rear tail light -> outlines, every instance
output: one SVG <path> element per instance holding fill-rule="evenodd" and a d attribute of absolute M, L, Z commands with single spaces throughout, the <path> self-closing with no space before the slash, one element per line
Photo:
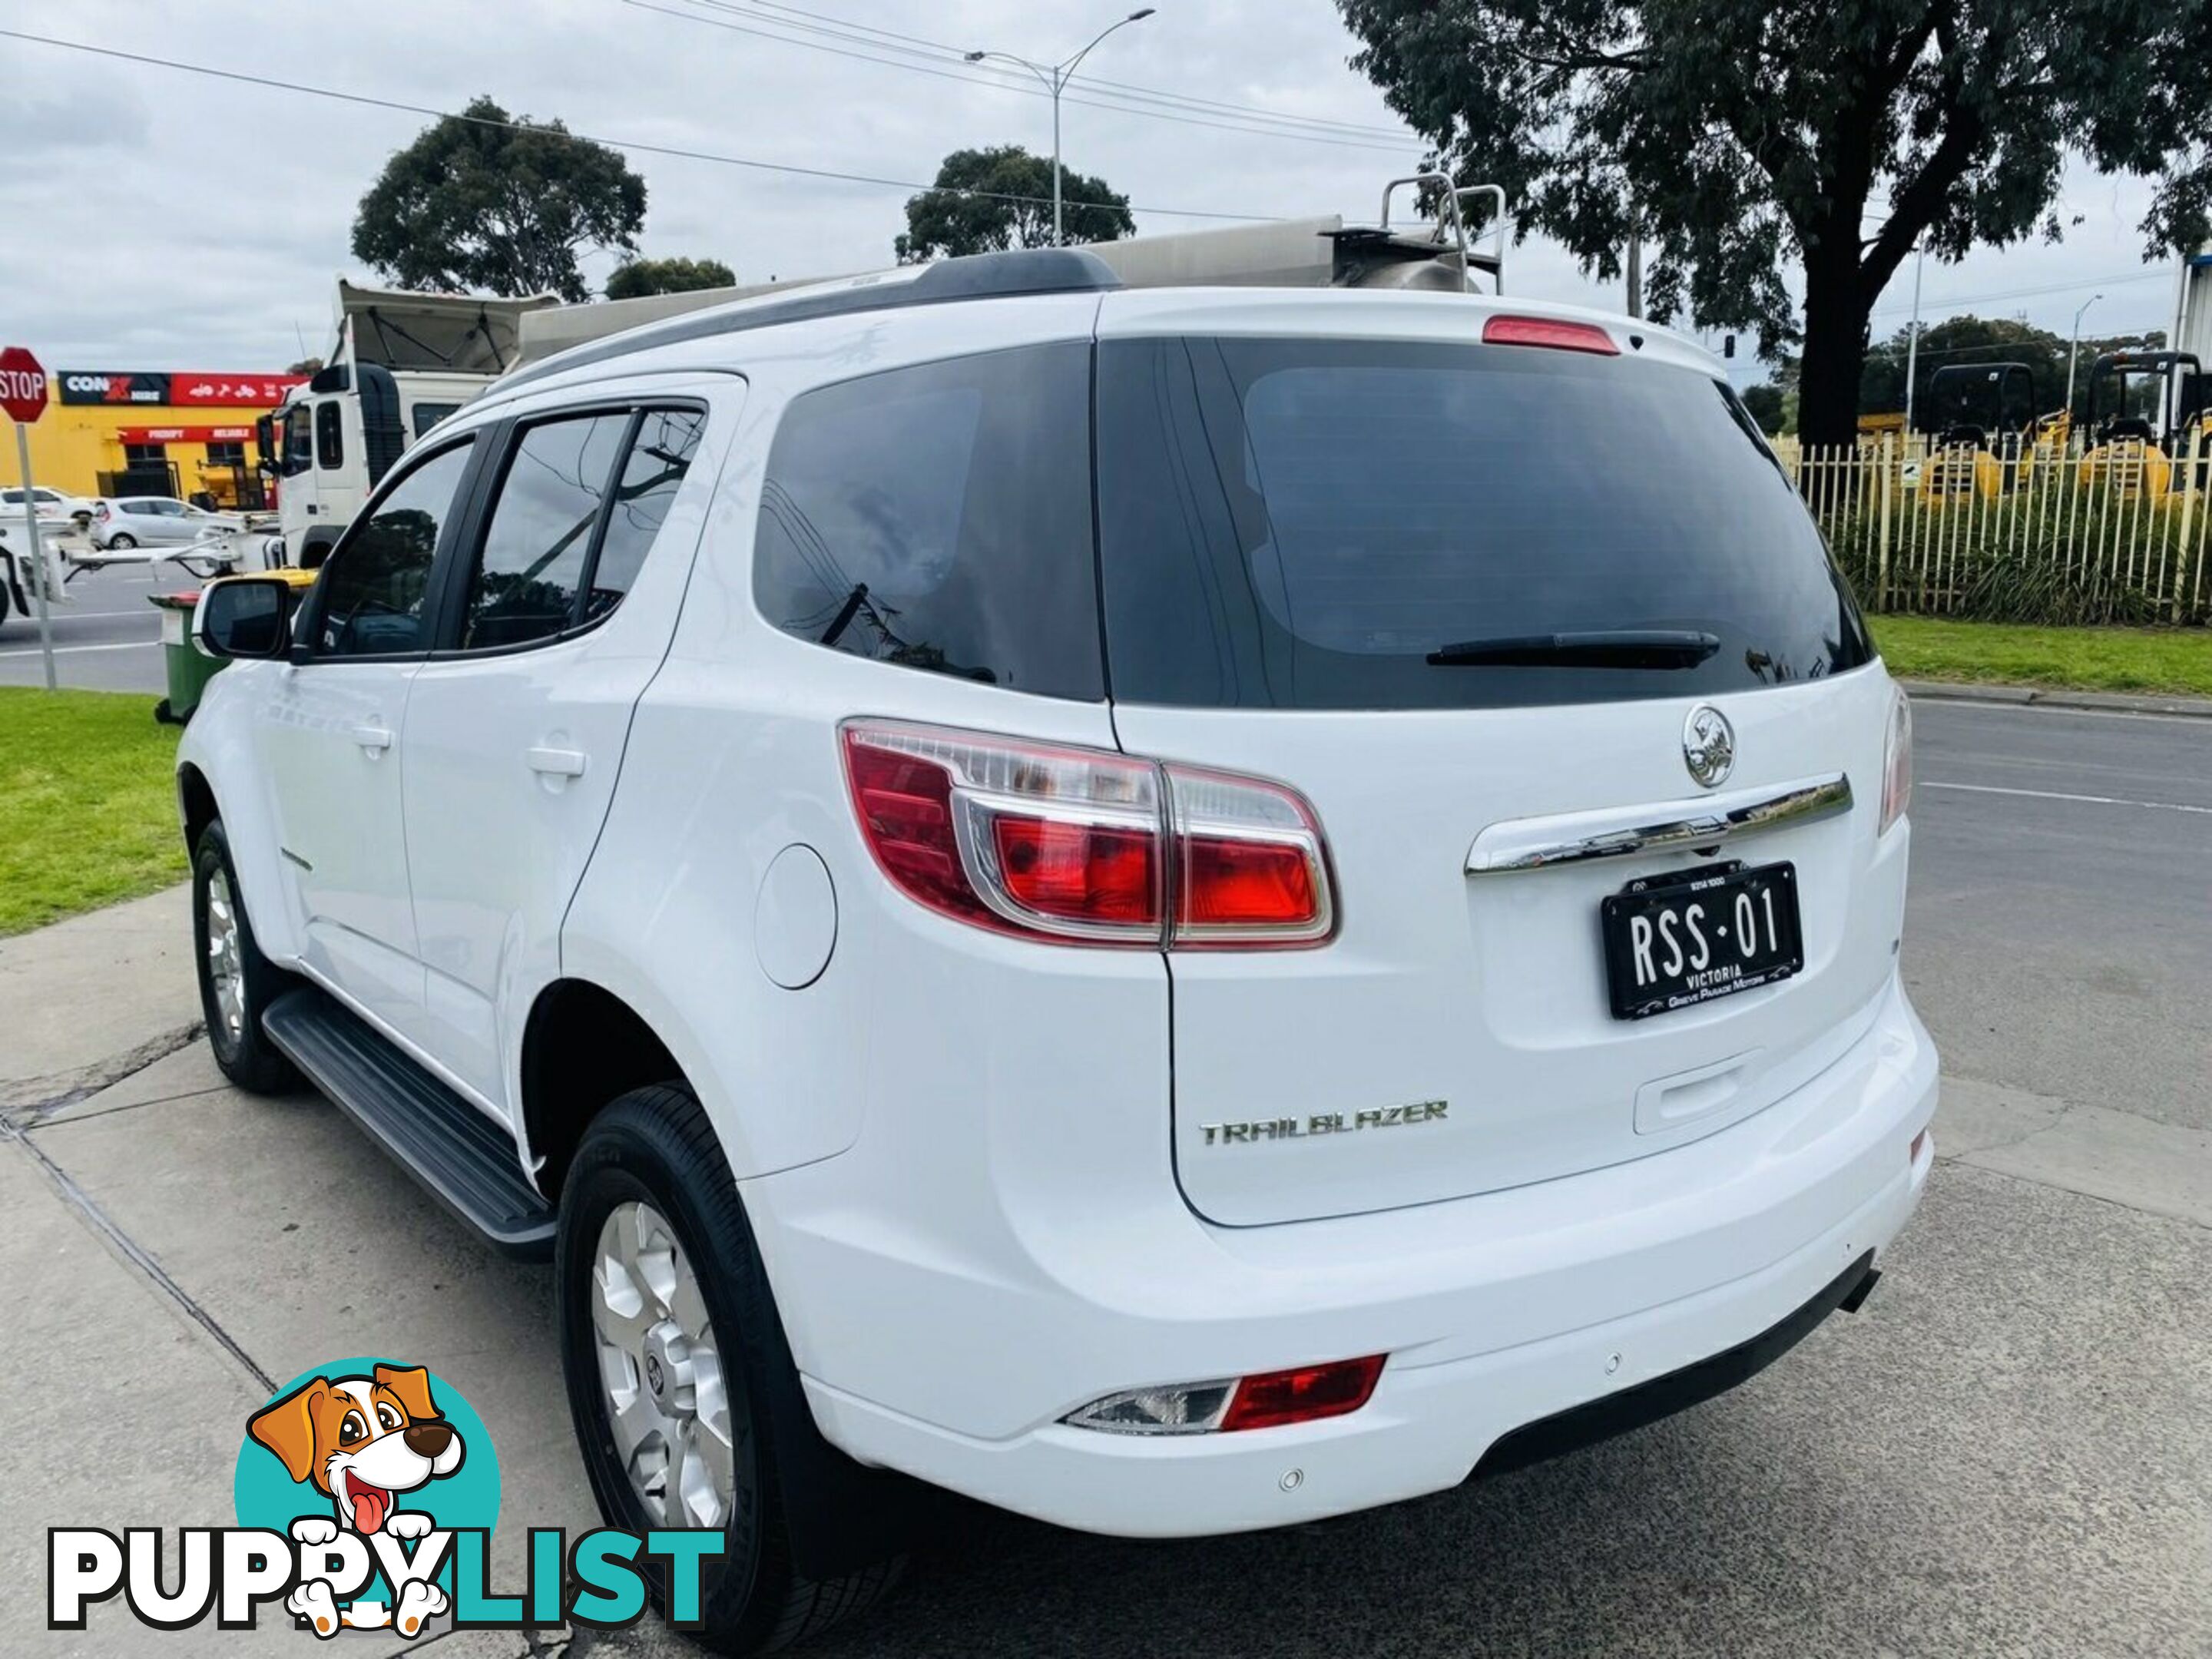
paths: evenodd
<path fill-rule="evenodd" d="M 1175 939 L 1185 946 L 1311 941 L 1325 939 L 1334 928 L 1333 908 L 1319 824 L 1303 799 L 1278 786 L 1224 774 L 1168 766 L 1175 854 Z"/>
<path fill-rule="evenodd" d="M 1072 1426 L 1124 1434 L 1178 1435 L 1237 1431 L 1324 1419 L 1356 1412 L 1371 1398 L 1385 1362 L 1382 1354 L 1241 1377 L 1124 1390 L 1095 1400 L 1062 1419 Z"/>
<path fill-rule="evenodd" d="M 1264 781 L 1079 749 L 896 722 L 849 721 L 842 728 L 848 788 L 863 836 L 884 873 L 907 895 L 939 913 L 983 927 L 1069 942 L 1163 948 L 1294 946 L 1322 943 L 1334 929 L 1334 908 L 1321 828 L 1310 806 L 1292 791 Z"/>
<path fill-rule="evenodd" d="M 1894 691 L 1886 739 L 1881 805 L 1878 834 L 1885 834 L 1907 811 L 1911 791 L 1912 730 L 1909 701 L 1900 690 Z"/>
<path fill-rule="evenodd" d="M 936 911 L 979 926 L 1099 943 L 1158 944 L 1166 915 L 1158 768 L 1103 751 L 1051 748 L 923 726 L 855 722 L 843 727 L 848 784 L 863 833 L 885 875 L 911 896 Z"/>
<path fill-rule="evenodd" d="M 1620 347 L 1605 329 L 1594 324 L 1559 319 L 1512 315 L 1493 315 L 1486 321 L 1481 337 L 1484 343 L 1522 345 L 1612 356 L 1620 354 Z"/>

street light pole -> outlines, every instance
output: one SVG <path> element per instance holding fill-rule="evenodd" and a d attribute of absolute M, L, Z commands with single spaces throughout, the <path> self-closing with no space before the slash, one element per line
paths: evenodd
<path fill-rule="evenodd" d="M 1909 443 L 1913 428 L 1917 347 L 1921 331 L 1920 314 L 1922 276 L 1924 270 L 1924 240 L 1917 249 L 1911 331 L 1906 371 L 1905 422 L 1905 437 Z"/>
<path fill-rule="evenodd" d="M 999 51 L 975 50 L 965 54 L 965 61 L 975 63 L 1000 58 L 1030 71 L 1045 86 L 1052 102 L 1053 137 L 1053 246 L 1064 246 L 1060 118 L 1060 96 L 1077 66 L 1088 53 L 1115 31 L 1154 15 L 1154 8 L 1147 7 L 1133 12 L 1109 26 L 1071 58 L 1057 64 L 1042 65 L 1013 53 Z"/>
<path fill-rule="evenodd" d="M 2088 307 L 2104 297 L 2100 292 L 2094 295 L 2079 307 L 2074 319 L 2069 351 L 2066 396 L 2064 407 L 2070 427 L 2073 414 L 2076 360 L 2081 320 Z"/>

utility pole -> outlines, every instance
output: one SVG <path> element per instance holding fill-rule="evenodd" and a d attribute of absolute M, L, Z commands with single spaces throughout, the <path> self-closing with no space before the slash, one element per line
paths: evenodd
<path fill-rule="evenodd" d="M 1905 433 L 1908 442 L 1913 429 L 1917 349 L 1921 331 L 1920 315 L 1922 278 L 1924 269 L 1924 240 L 1917 246 L 1911 318 L 1906 368 Z"/>
<path fill-rule="evenodd" d="M 1147 7 L 1133 12 L 1110 25 L 1071 58 L 1058 64 L 1040 64 L 1018 55 L 1000 51 L 975 50 L 965 53 L 966 62 L 975 63 L 995 58 L 1015 64 L 1030 72 L 1045 86 L 1052 102 L 1053 137 L 1053 246 L 1064 246 L 1060 125 L 1060 97 L 1075 69 L 1087 54 L 1113 32 L 1154 15 L 1154 8 Z"/>
<path fill-rule="evenodd" d="M 1631 233 L 1626 252 L 1626 312 L 1631 317 L 1642 321 L 1644 315 L 1643 301 L 1643 250 L 1640 229 L 1633 229 Z"/>

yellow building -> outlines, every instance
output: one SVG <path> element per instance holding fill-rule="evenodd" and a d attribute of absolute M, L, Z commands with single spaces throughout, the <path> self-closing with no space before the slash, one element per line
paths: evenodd
<path fill-rule="evenodd" d="M 305 378 L 296 374 L 255 372 L 214 373 L 63 369 L 52 371 L 52 401 L 43 417 L 28 429 L 35 482 L 79 496 L 161 495 L 191 499 L 204 495 L 226 509 L 262 505 L 253 430 L 255 420 Z"/>

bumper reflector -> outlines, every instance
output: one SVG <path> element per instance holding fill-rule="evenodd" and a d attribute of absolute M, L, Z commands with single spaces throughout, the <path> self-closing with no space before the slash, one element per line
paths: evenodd
<path fill-rule="evenodd" d="M 1226 1431 L 1277 1425 L 1333 1417 L 1358 1410 L 1372 1395 L 1385 1358 L 1376 1355 L 1243 1378 L 1221 1427 Z"/>
<path fill-rule="evenodd" d="M 1069 1425 L 1109 1432 L 1152 1435 L 1187 1435 L 1276 1426 L 1339 1416 L 1358 1410 L 1371 1397 L 1386 1357 L 1376 1355 L 1240 1378 L 1122 1390 L 1091 1402 L 1062 1419 Z"/>

